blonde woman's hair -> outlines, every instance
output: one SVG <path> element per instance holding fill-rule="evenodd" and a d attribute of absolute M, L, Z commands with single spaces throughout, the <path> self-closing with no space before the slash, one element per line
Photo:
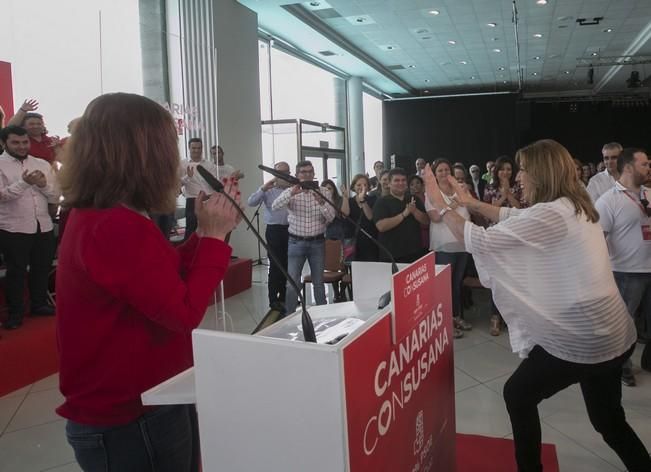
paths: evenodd
<path fill-rule="evenodd" d="M 518 150 L 516 154 L 516 160 L 522 171 L 526 172 L 530 185 L 528 200 L 531 205 L 543 202 L 550 202 L 563 197 L 567 198 L 573 203 L 577 215 L 582 214 L 591 222 L 598 222 L 599 216 L 588 193 L 576 177 L 576 172 L 574 160 L 566 148 L 554 140 L 546 139 L 537 141 Z"/>

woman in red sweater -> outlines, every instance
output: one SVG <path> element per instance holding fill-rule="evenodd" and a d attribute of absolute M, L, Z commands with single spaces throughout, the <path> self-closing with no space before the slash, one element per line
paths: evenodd
<path fill-rule="evenodd" d="M 198 471 L 196 414 L 192 405 L 177 405 L 152 408 L 141 405 L 141 393 L 192 365 L 191 331 L 200 323 L 216 286 L 223 279 L 232 251 L 223 240 L 239 221 L 236 210 L 221 193 L 197 199 L 198 232 L 177 249 L 172 248 L 148 216 L 149 212 L 170 213 L 174 208 L 179 184 L 177 170 L 179 162 L 176 130 L 171 115 L 155 102 L 138 95 L 119 93 L 100 96 L 89 104 L 67 145 L 59 181 L 68 207 L 72 208 L 59 252 L 57 279 L 57 321 L 60 362 L 60 389 L 66 400 L 56 411 L 68 420 L 66 434 L 83 471 L 166 472 Z M 226 191 L 239 202 L 236 180 L 226 183 Z"/>

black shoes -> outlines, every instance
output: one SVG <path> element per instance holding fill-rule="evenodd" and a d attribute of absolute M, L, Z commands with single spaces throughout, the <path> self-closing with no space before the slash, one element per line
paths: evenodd
<path fill-rule="evenodd" d="M 629 387 L 633 387 L 636 386 L 636 381 L 632 369 L 626 368 L 624 368 L 622 372 L 622 378 L 621 376 L 622 384 Z"/>
<path fill-rule="evenodd" d="M 6 321 L 3 325 L 4 328 L 8 330 L 14 330 L 18 328 L 22 325 L 22 320 L 12 319 Z"/>
<path fill-rule="evenodd" d="M 55 314 L 55 308 L 49 305 L 43 305 L 41 306 L 32 308 L 30 312 L 32 316 L 54 316 Z"/>

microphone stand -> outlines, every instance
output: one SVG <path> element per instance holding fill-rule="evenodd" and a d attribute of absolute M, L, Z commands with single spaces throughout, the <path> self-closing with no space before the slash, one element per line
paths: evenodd
<path fill-rule="evenodd" d="M 259 164 L 258 168 L 275 176 L 293 185 L 300 185 L 302 189 L 307 189 L 311 191 L 326 202 L 333 208 L 339 217 L 353 224 L 357 230 L 363 234 L 369 239 L 383 252 L 388 256 L 392 265 L 392 274 L 398 273 L 398 268 L 396 262 L 393 256 L 387 248 L 375 238 L 362 228 L 360 224 L 345 214 L 329 199 L 312 186 L 304 182 L 299 181 L 296 177 L 289 176 L 281 173 L 275 170 Z M 380 297 L 378 301 L 378 309 L 382 309 L 391 302 L 391 291 L 389 290 Z"/>
<path fill-rule="evenodd" d="M 250 220 L 234 199 L 224 191 L 224 185 L 200 164 L 196 169 L 213 190 L 222 194 L 236 209 L 249 228 L 253 233 L 259 242 L 265 249 L 268 255 L 279 268 L 299 297 L 302 312 L 301 317 L 302 327 L 305 341 L 308 342 L 316 343 L 316 337 L 312 320 L 306 308 L 305 298 L 297 283 L 291 278 L 281 263 L 273 252 L 269 248 L 264 239 L 255 228 Z"/>
<path fill-rule="evenodd" d="M 260 210 L 263 203 L 264 202 L 261 202 L 256 209 L 251 219 L 255 219 L 256 223 L 256 228 L 259 234 L 260 230 L 259 218 L 260 216 Z M 261 255 L 261 246 L 259 238 L 257 241 L 258 251 L 258 258 L 253 265 L 256 266 L 260 265 L 264 265 L 266 266 L 268 264 L 263 263 Z"/>

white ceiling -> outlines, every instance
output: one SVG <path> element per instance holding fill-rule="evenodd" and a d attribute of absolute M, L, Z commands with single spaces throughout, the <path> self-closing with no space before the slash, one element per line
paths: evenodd
<path fill-rule="evenodd" d="M 309 18 L 310 27 L 282 6 L 297 3 L 277 0 L 238 0 L 258 13 L 260 26 L 351 75 L 360 75 L 370 84 L 389 94 L 402 94 L 407 86 L 413 94 L 465 93 L 519 90 L 519 63 L 522 71 L 522 91 L 526 94 L 582 94 L 630 92 L 625 83 L 632 70 L 639 70 L 642 81 L 651 75 L 651 64 L 615 66 L 624 55 L 633 56 L 632 61 L 651 59 L 651 0 L 548 0 L 546 5 L 539 5 L 536 0 L 516 0 L 518 15 L 518 39 L 516 43 L 512 0 L 315 0 L 299 3 Z M 580 26 L 576 20 L 580 18 L 590 19 L 604 17 L 597 26 Z M 588 84 L 588 71 L 590 62 L 594 67 L 593 84 Z M 336 56 L 324 57 L 318 53 L 324 50 L 334 51 Z M 390 69 L 400 80 L 402 87 L 386 71 Z M 372 58 L 377 64 L 370 66 L 364 56 Z M 517 43 L 520 49 L 520 62 L 517 53 Z M 648 92 L 648 87 L 637 91 Z"/>

